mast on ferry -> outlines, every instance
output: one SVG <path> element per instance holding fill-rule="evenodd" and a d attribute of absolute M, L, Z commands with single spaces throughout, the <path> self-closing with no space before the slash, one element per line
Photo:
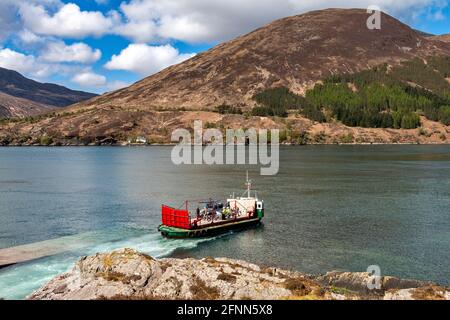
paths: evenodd
<path fill-rule="evenodd" d="M 246 183 L 245 185 L 247 186 L 247 190 L 248 198 L 252 197 L 251 196 L 251 180 L 249 180 L 248 170 L 247 169 L 246 176 Z"/>

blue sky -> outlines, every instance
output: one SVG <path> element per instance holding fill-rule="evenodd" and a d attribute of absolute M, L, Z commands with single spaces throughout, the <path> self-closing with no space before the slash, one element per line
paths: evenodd
<path fill-rule="evenodd" d="M 450 33 L 450 9 L 448 0 L 368 0 L 226 0 L 19 0 L 0 0 L 0 66 L 18 71 L 38 81 L 58 83 L 74 89 L 101 93 L 123 87 L 210 48 L 218 43 L 248 32 L 275 19 L 317 9 L 332 7 L 357 7 L 366 8 L 370 5 L 377 5 L 383 10 L 417 29 L 434 34 Z"/>

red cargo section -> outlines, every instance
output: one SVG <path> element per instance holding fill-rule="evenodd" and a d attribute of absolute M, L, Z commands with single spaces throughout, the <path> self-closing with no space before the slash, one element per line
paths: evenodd
<path fill-rule="evenodd" d="M 186 210 L 182 210 L 176 209 L 163 205 L 162 206 L 162 224 L 166 226 L 179 228 L 184 229 L 190 229 L 190 223 L 189 212 Z"/>

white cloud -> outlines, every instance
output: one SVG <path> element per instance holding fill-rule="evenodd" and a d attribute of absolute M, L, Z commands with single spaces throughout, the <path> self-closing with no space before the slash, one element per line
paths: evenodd
<path fill-rule="evenodd" d="M 27 3 L 23 3 L 20 7 L 19 11 L 25 27 L 36 34 L 49 35 L 72 38 L 80 38 L 88 36 L 100 36 L 112 30 L 113 26 L 119 23 L 118 16 L 112 13 L 107 16 L 98 11 L 81 11 L 79 6 L 73 3 L 69 3 L 61 6 L 53 15 L 49 14 L 45 7 L 41 5 Z"/>
<path fill-rule="evenodd" d="M 276 0 L 211 0 L 123 0 L 118 8 L 107 13 L 96 11 L 83 11 L 74 3 L 64 3 L 59 0 L 0 0 L 0 41 L 13 31 L 18 32 L 24 28 L 35 34 L 68 38 L 82 38 L 88 36 L 101 36 L 107 34 L 117 34 L 128 38 L 137 43 L 162 42 L 172 39 L 195 43 L 212 43 L 229 39 L 245 33 L 279 18 L 330 7 L 339 7 L 348 8 L 353 7 L 366 8 L 370 5 L 375 5 L 406 22 L 412 22 L 418 17 L 425 19 L 430 16 L 430 9 L 434 14 L 432 19 L 439 20 L 443 18 L 440 9 L 448 5 L 448 0 Z M 101 4 L 108 0 L 95 0 Z M 17 19 L 17 10 L 21 19 Z"/>
<path fill-rule="evenodd" d="M 436 11 L 432 17 L 434 21 L 442 21 L 446 19 L 446 18 L 443 12 L 442 11 L 438 11 L 437 13 Z"/>
<path fill-rule="evenodd" d="M 120 6 L 120 10 L 122 11 L 127 18 L 133 21 L 145 21 L 149 19 L 157 19 L 161 14 L 162 9 L 160 6 L 161 2 L 165 7 L 164 1 L 159 2 L 157 1 L 150 1 L 132 0 L 128 2 L 122 2 Z"/>
<path fill-rule="evenodd" d="M 18 17 L 18 12 L 20 6 L 26 3 L 30 5 L 35 4 L 45 5 L 48 8 L 53 8 L 61 5 L 60 0 L 0 0 L 0 43 L 6 39 L 13 34 L 18 33 L 23 29 L 23 22 Z"/>
<path fill-rule="evenodd" d="M 23 43 L 28 44 L 38 43 L 43 41 L 45 40 L 41 37 L 40 37 L 26 29 L 24 29 L 18 33 L 19 38 Z"/>
<path fill-rule="evenodd" d="M 120 10 L 125 18 L 125 23 L 116 29 L 118 33 L 138 42 L 169 38 L 194 43 L 223 41 L 245 33 L 279 18 L 303 13 L 308 11 L 333 7 L 352 8 L 356 7 L 366 8 L 370 5 L 377 5 L 383 10 L 403 19 L 407 22 L 411 22 L 415 16 L 425 14 L 430 7 L 441 7 L 447 5 L 447 1 L 437 0 L 328 0 L 273 0 L 181 0 L 133 0 L 121 3 Z"/>
<path fill-rule="evenodd" d="M 214 40 L 217 33 L 206 24 L 192 17 L 187 16 L 185 17 L 176 17 L 166 16 L 161 18 L 161 24 L 159 30 L 159 35 L 163 38 L 175 39 L 193 43 Z"/>
<path fill-rule="evenodd" d="M 0 67 L 17 71 L 25 75 L 25 76 L 40 80 L 45 79 L 54 74 L 65 76 L 72 74 L 81 68 L 75 65 L 68 65 L 56 63 L 48 63 L 42 60 L 42 59 L 31 54 L 26 54 L 6 48 L 2 49 L 0 47 Z"/>
<path fill-rule="evenodd" d="M 153 74 L 167 67 L 181 62 L 194 56 L 194 54 L 180 54 L 178 50 L 170 45 L 158 46 L 151 46 L 144 44 L 130 44 L 128 47 L 121 51 L 119 55 L 114 55 L 111 59 L 104 67 L 110 70 L 124 70 L 136 72 L 145 75 Z"/>
<path fill-rule="evenodd" d="M 151 21 L 130 21 L 120 25 L 115 28 L 115 32 L 117 34 L 133 40 L 134 42 L 141 43 L 149 42 L 157 40 L 157 36 L 158 28 L 155 22 Z"/>
<path fill-rule="evenodd" d="M 32 55 L 26 55 L 12 50 L 8 48 L 0 49 L 0 67 L 8 69 L 17 71 L 23 73 L 28 73 L 36 71 L 36 58 Z"/>
<path fill-rule="evenodd" d="M 75 43 L 71 45 L 67 45 L 63 41 L 50 42 L 40 56 L 46 61 L 51 62 L 74 62 L 87 64 L 88 63 L 93 63 L 97 61 L 101 58 L 101 51 L 98 49 L 93 49 L 85 43 Z"/>
<path fill-rule="evenodd" d="M 191 43 L 214 43 L 233 38 L 251 31 L 276 19 L 318 9 L 333 7 L 356 7 L 365 8 L 371 5 L 377 5 L 382 9 L 406 22 L 412 22 L 419 19 L 427 19 L 440 20 L 444 18 L 442 8 L 448 5 L 448 0 L 279 0 L 188 0 L 122 0 L 119 7 L 108 13 L 98 11 L 84 11 L 72 1 L 50 0 L 0 0 L 0 43 L 9 37 L 16 48 L 25 49 L 26 54 L 10 49 L 2 49 L 0 44 L 0 66 L 16 70 L 34 78 L 44 78 L 56 73 L 85 84 L 113 90 L 127 84 L 107 81 L 104 76 L 96 74 L 86 65 L 100 60 L 101 52 L 81 42 L 70 45 L 63 43 L 64 38 L 77 39 L 88 37 L 99 37 L 109 34 L 117 34 L 132 40 L 133 44 L 112 57 L 105 67 L 111 70 L 127 70 L 148 75 L 193 56 L 192 54 L 182 54 L 175 48 L 169 45 L 153 46 L 144 43 L 162 44 L 175 40 Z M 99 4 L 104 4 L 108 0 L 94 0 Z"/>
<path fill-rule="evenodd" d="M 71 81 L 80 85 L 80 86 L 87 87 L 98 87 L 105 86 L 107 82 L 106 77 L 102 75 L 100 75 L 89 70 L 85 70 L 80 73 L 76 74 L 71 80 Z"/>
<path fill-rule="evenodd" d="M 131 84 L 123 81 L 116 80 L 118 81 L 114 81 L 108 82 L 106 86 L 109 91 L 113 91 L 121 89 L 130 85 Z"/>
<path fill-rule="evenodd" d="M 0 41 L 2 41 L 8 37 L 10 33 L 20 28 L 20 24 L 17 20 L 15 16 L 15 7 L 8 1 L 0 2 Z"/>

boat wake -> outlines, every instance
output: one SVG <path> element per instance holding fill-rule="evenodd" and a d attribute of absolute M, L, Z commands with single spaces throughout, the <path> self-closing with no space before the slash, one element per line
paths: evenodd
<path fill-rule="evenodd" d="M 156 258 L 161 258 L 169 255 L 176 250 L 193 249 L 200 243 L 216 239 L 214 238 L 177 240 L 163 238 L 158 234 L 146 229 L 128 229 L 117 230 L 118 229 L 86 233 L 58 239 L 50 240 L 56 245 L 60 245 L 59 242 L 64 242 L 68 248 L 74 248 L 76 243 L 83 242 L 83 247 L 27 262 L 11 266 L 0 270 L 0 298 L 7 299 L 23 299 L 58 274 L 68 271 L 81 256 L 90 255 L 100 252 L 105 252 L 122 248 L 131 248 L 150 255 Z M 85 240 L 89 238 L 89 243 Z"/>

